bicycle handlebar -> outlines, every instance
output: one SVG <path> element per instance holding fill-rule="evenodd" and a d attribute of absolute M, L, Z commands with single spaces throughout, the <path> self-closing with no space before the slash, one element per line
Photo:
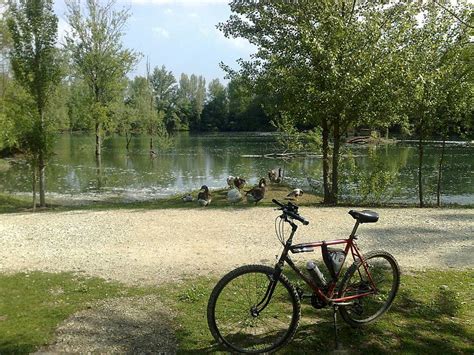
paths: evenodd
<path fill-rule="evenodd" d="M 296 212 L 290 211 L 290 207 L 292 209 L 294 209 L 293 205 L 287 204 L 289 205 L 285 205 L 281 203 L 275 199 L 272 199 L 272 202 L 279 206 L 280 206 L 283 211 L 283 213 L 292 218 L 299 221 L 304 225 L 308 225 L 310 223 L 307 220 Z"/>

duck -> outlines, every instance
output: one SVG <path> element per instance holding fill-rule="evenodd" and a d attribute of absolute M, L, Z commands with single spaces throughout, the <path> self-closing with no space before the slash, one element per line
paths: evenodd
<path fill-rule="evenodd" d="M 198 194 L 197 201 L 199 205 L 203 206 L 207 206 L 211 203 L 212 199 L 209 189 L 206 185 L 204 185 L 200 188 L 200 192 Z"/>
<path fill-rule="evenodd" d="M 286 199 L 298 199 L 299 196 L 300 198 L 303 194 L 304 193 L 302 189 L 298 188 L 295 188 L 294 190 L 289 193 L 286 197 Z"/>
<path fill-rule="evenodd" d="M 258 186 L 253 187 L 252 189 L 246 192 L 247 203 L 248 202 L 254 202 L 255 204 L 264 198 L 266 189 L 266 182 L 265 178 L 261 178 L 259 182 Z"/>
<path fill-rule="evenodd" d="M 236 178 L 233 176 L 228 176 L 227 179 L 227 184 L 231 190 L 234 186 L 234 182 Z"/>
<path fill-rule="evenodd" d="M 239 189 L 235 188 L 230 189 L 227 194 L 227 198 L 228 202 L 232 203 L 236 203 L 241 201 L 242 199 L 242 195 Z"/>
<path fill-rule="evenodd" d="M 234 184 L 236 188 L 240 190 L 241 189 L 243 188 L 246 182 L 246 180 L 242 178 L 238 177 L 237 176 L 234 180 Z"/>
<path fill-rule="evenodd" d="M 190 202 L 194 201 L 194 199 L 191 194 L 187 194 L 181 197 L 182 201 L 186 202 Z"/>

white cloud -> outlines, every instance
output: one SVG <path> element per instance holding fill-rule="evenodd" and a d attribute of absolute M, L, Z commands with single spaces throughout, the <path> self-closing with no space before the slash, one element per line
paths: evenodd
<path fill-rule="evenodd" d="M 155 35 L 155 36 L 167 39 L 170 37 L 170 32 L 165 29 L 161 27 L 153 27 L 152 30 Z"/>
<path fill-rule="evenodd" d="M 221 4 L 228 4 L 230 0 L 131 0 L 131 3 L 136 4 L 143 4 L 166 5 L 188 5 L 193 6 L 198 5 Z"/>
<path fill-rule="evenodd" d="M 164 10 L 164 13 L 167 15 L 172 15 L 174 12 L 172 9 L 168 8 Z"/>

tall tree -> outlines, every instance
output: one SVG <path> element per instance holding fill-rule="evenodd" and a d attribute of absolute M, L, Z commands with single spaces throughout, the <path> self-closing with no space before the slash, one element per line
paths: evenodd
<path fill-rule="evenodd" d="M 227 126 L 228 112 L 228 108 L 227 91 L 224 85 L 222 85 L 218 79 L 214 79 L 209 83 L 208 90 L 208 97 L 203 109 L 200 129 L 212 131 L 213 130 L 225 130 Z"/>
<path fill-rule="evenodd" d="M 101 4 L 99 0 L 86 0 L 84 8 L 79 0 L 66 0 L 68 22 L 72 30 L 66 36 L 66 44 L 71 53 L 71 57 L 79 77 L 81 77 L 88 86 L 92 100 L 90 107 L 92 114 L 96 139 L 95 152 L 98 157 L 101 153 L 101 145 L 104 134 L 114 122 L 111 116 L 111 107 L 113 102 L 122 96 L 126 84 L 125 77 L 137 62 L 138 54 L 131 50 L 124 48 L 122 41 L 126 22 L 130 15 L 128 11 L 124 9 L 118 11 L 114 10 L 115 0 L 110 0 Z"/>
<path fill-rule="evenodd" d="M 267 110 L 276 116 L 289 117 L 296 123 L 321 127 L 322 135 L 324 202 L 335 205 L 338 200 L 339 161 L 343 137 L 349 128 L 376 114 L 385 115 L 380 104 L 368 98 L 376 97 L 375 93 L 382 89 L 384 102 L 390 102 L 394 93 L 393 86 L 386 84 L 396 72 L 391 69 L 392 54 L 400 50 L 399 33 L 405 31 L 404 25 L 410 18 L 410 9 L 401 2 L 390 3 L 369 1 L 300 1 L 297 6 L 291 2 L 243 2 L 235 0 L 230 5 L 233 13 L 227 22 L 218 25 L 226 36 L 246 38 L 257 47 L 257 52 L 250 61 L 241 61 L 241 75 L 255 79 L 262 94 L 269 93 L 274 98 L 273 104 L 267 106 Z M 330 145 L 332 139 L 332 152 Z"/>
<path fill-rule="evenodd" d="M 153 104 L 153 93 L 149 81 L 146 77 L 137 76 L 129 83 L 128 94 L 126 99 L 126 103 L 130 110 L 128 113 L 128 117 L 125 118 L 136 131 L 144 132 L 150 136 L 150 151 L 154 151 L 154 145 L 153 140 L 160 132 L 163 125 L 163 115 L 158 112 Z"/>
<path fill-rule="evenodd" d="M 189 77 L 188 75 L 183 73 L 180 78 L 179 83 L 179 87 L 177 91 L 177 98 L 176 105 L 181 119 L 181 123 L 185 128 L 196 129 L 199 125 L 206 95 L 205 79 L 201 76 L 197 76 L 193 74 Z"/>
<path fill-rule="evenodd" d="M 12 37 L 13 47 L 10 54 L 12 67 L 15 79 L 31 96 L 35 104 L 36 113 L 30 117 L 33 121 L 32 127 L 34 135 L 24 141 L 32 155 L 33 169 L 34 173 L 33 184 L 35 186 L 36 174 L 36 168 L 38 169 L 39 181 L 40 206 L 46 206 L 45 195 L 45 170 L 47 157 L 50 151 L 52 121 L 45 116 L 47 106 L 50 98 L 61 79 L 61 74 L 58 51 L 55 46 L 57 39 L 57 29 L 58 19 L 54 13 L 52 0 L 22 0 L 11 3 L 10 13 L 8 24 Z M 35 192 L 33 198 L 35 206 Z"/>
<path fill-rule="evenodd" d="M 469 29 L 460 19 L 470 16 L 462 7 L 455 8 L 448 4 L 441 7 L 434 3 L 427 3 L 420 8 L 419 24 L 410 27 L 410 34 L 405 51 L 405 64 L 401 69 L 406 79 L 404 84 L 405 94 L 403 109 L 408 116 L 413 129 L 418 137 L 418 192 L 419 206 L 424 208 L 425 198 L 423 168 L 425 139 L 430 135 L 440 132 L 444 140 L 450 129 L 459 125 L 456 121 L 465 110 L 459 110 L 464 104 L 466 95 L 472 88 L 472 82 L 469 86 L 472 75 L 472 65 L 465 65 L 462 56 L 464 47 L 468 45 L 470 36 Z M 440 174 L 443 159 L 441 159 Z M 441 174 L 437 179 L 441 181 Z"/>
<path fill-rule="evenodd" d="M 161 68 L 155 67 L 151 76 L 150 81 L 153 91 L 157 111 L 162 113 L 165 118 L 165 124 L 168 131 L 171 131 L 179 128 L 179 119 L 176 113 L 177 85 L 176 80 L 172 72 L 167 70 L 164 64 Z"/>

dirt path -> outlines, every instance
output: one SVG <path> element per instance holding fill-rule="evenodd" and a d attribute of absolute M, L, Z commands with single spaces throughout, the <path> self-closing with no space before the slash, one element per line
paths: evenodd
<path fill-rule="evenodd" d="M 59 271 L 74 271 L 121 281 L 130 284 L 152 284 L 179 279 L 184 275 L 220 275 L 237 266 L 248 263 L 259 263 L 272 264 L 281 247 L 274 234 L 274 220 L 278 212 L 268 208 L 218 210 L 208 209 L 178 209 L 148 211 L 138 210 L 102 211 L 82 211 L 41 213 L 9 214 L 0 215 L 0 272 L 11 272 L 28 270 Z M 365 251 L 382 248 L 394 254 L 403 268 L 418 268 L 474 267 L 474 209 L 377 209 L 381 216 L 379 223 L 362 225 L 359 231 L 359 246 Z M 348 208 L 303 208 L 299 211 L 311 221 L 310 226 L 301 228 L 295 242 L 300 242 L 344 237 L 349 234 L 353 225 L 353 219 L 347 214 Z M 296 259 L 320 258 L 320 253 L 302 255 Z"/>

